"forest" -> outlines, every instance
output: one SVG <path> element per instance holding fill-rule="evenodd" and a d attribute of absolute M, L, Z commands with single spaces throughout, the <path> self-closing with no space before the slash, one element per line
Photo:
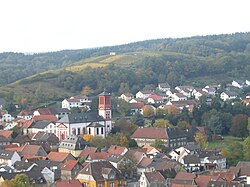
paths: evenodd
<path fill-rule="evenodd" d="M 7 97 L 11 91 L 23 97 L 36 97 L 36 93 L 41 89 L 46 93 L 49 100 L 59 97 L 64 97 L 68 94 L 78 94 L 87 89 L 89 95 L 95 95 L 99 93 L 104 89 L 117 95 L 125 91 L 135 93 L 146 86 L 150 87 L 150 85 L 156 86 L 159 82 L 163 82 L 167 81 L 172 87 L 179 85 L 189 84 L 197 87 L 201 87 L 211 83 L 225 83 L 229 82 L 233 79 L 249 79 L 250 65 L 250 33 L 235 33 L 235 34 L 203 36 L 175 39 L 170 38 L 145 41 L 116 46 L 89 49 L 73 50 L 34 54 L 10 53 L 0 53 L 0 97 Z M 137 58 L 135 62 L 126 65 L 122 65 L 115 61 L 102 67 L 97 67 L 87 66 L 79 71 L 71 70 L 67 68 L 84 63 L 84 59 L 108 55 L 111 51 L 119 55 L 134 54 L 142 52 L 146 52 L 158 55 L 146 55 Z M 49 88 L 57 88 L 66 94 L 58 96 L 58 94 L 49 92 Z M 17 91 L 21 87 L 26 87 L 21 93 Z M 31 93 L 25 91 L 31 89 Z"/>

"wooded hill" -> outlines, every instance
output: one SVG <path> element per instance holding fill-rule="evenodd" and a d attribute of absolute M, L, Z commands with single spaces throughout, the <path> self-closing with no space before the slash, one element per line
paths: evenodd
<path fill-rule="evenodd" d="M 221 35 L 201 36 L 177 39 L 161 39 L 138 42 L 123 45 L 90 49 L 70 50 L 55 52 L 35 54 L 31 55 L 19 53 L 0 53 L 0 97 L 6 97 L 14 94 L 14 98 L 19 97 L 31 98 L 38 97 L 40 91 L 47 100 L 61 98 L 71 95 L 79 94 L 83 90 L 91 95 L 100 93 L 104 88 L 108 91 L 118 94 L 125 91 L 129 91 L 134 93 L 147 85 L 157 85 L 157 83 L 166 81 L 172 86 L 187 84 L 198 86 L 203 86 L 209 83 L 215 83 L 228 82 L 233 79 L 250 79 L 250 33 L 237 33 L 228 35 Z M 116 53 L 116 55 L 110 55 L 110 51 Z"/>

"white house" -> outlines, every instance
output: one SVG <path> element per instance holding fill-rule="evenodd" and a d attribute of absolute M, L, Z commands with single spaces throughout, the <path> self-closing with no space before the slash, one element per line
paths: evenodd
<path fill-rule="evenodd" d="M 62 103 L 62 108 L 66 108 L 70 110 L 70 109 L 75 107 L 75 108 L 79 107 L 77 108 L 88 108 L 88 105 L 86 105 L 92 102 L 87 96 L 74 96 L 76 97 L 71 97 L 63 100 Z"/>
<path fill-rule="evenodd" d="M 158 85 L 158 89 L 162 92 L 166 92 L 170 90 L 170 85 L 167 83 L 159 83 Z"/>
<path fill-rule="evenodd" d="M 223 101 L 235 99 L 237 98 L 238 94 L 234 93 L 235 92 L 226 91 L 224 93 L 223 91 L 220 95 L 220 97 Z"/>
<path fill-rule="evenodd" d="M 160 96 L 155 94 L 152 94 L 148 96 L 147 101 L 148 103 L 155 104 L 159 104 L 163 103 L 163 97 Z"/>
<path fill-rule="evenodd" d="M 206 88 L 202 88 L 202 92 L 203 91 L 209 94 L 210 95 L 215 96 L 216 94 L 216 89 L 213 87 L 206 87 L 208 88 L 204 87 Z"/>
<path fill-rule="evenodd" d="M 192 86 L 178 86 L 176 87 L 175 88 L 175 89 L 186 96 L 186 97 L 190 98 L 192 96 L 192 92 L 194 89 L 194 87 Z"/>
<path fill-rule="evenodd" d="M 121 96 L 117 98 L 125 100 L 127 102 L 128 102 L 132 99 L 134 98 L 133 94 L 129 93 L 123 93 L 125 94 L 121 94 Z"/>
<path fill-rule="evenodd" d="M 33 123 L 32 124 L 29 128 L 28 130 L 29 134 L 35 134 L 39 132 L 55 133 L 56 133 L 56 126 L 53 122 L 45 120 L 41 121 L 37 121 Z"/>
<path fill-rule="evenodd" d="M 241 80 L 233 80 L 231 84 L 235 87 L 242 89 L 242 88 L 247 86 L 245 81 Z"/>
<path fill-rule="evenodd" d="M 3 114 L 2 117 L 1 121 L 6 122 L 12 122 L 10 121 L 14 120 L 14 116 L 13 118 L 10 114 L 6 113 L 7 114 Z"/>
<path fill-rule="evenodd" d="M 11 166 L 17 161 L 21 161 L 21 157 L 20 156 L 16 151 L 6 150 L 0 150 L 0 165 L 6 165 Z"/>
<path fill-rule="evenodd" d="M 27 120 L 28 120 L 32 119 L 33 113 L 33 111 L 29 110 L 24 110 L 20 112 L 17 116 L 17 118 L 21 118 Z"/>
<path fill-rule="evenodd" d="M 136 94 L 136 98 L 141 98 L 145 99 L 148 98 L 149 94 L 150 96 L 152 92 L 150 91 L 138 91 Z"/>
<path fill-rule="evenodd" d="M 93 136 L 102 136 L 100 137 L 105 138 L 106 134 L 105 130 L 105 126 L 106 125 L 95 122 L 90 123 L 86 128 L 87 128 L 87 134 L 89 134 Z"/>
<path fill-rule="evenodd" d="M 173 101 L 182 101 L 187 100 L 187 96 L 183 95 L 185 94 L 179 93 L 175 93 L 171 95 L 170 100 Z"/>
<path fill-rule="evenodd" d="M 163 186 L 163 185 L 165 182 L 166 181 L 163 175 L 158 171 L 154 171 L 152 172 L 145 172 L 141 174 L 139 181 L 139 187 L 143 187 L 156 186 Z"/>

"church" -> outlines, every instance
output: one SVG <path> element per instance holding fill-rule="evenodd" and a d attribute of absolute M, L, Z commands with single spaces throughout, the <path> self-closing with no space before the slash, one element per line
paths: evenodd
<path fill-rule="evenodd" d="M 56 136 L 60 139 L 58 140 L 62 140 L 73 134 L 75 135 L 90 134 L 94 136 L 100 136 L 104 138 L 105 138 L 112 128 L 112 123 L 111 102 L 111 94 L 105 91 L 99 95 L 98 98 L 99 102 L 98 103 L 98 114 L 93 112 L 79 113 L 70 114 L 66 115 L 58 121 L 57 120 L 56 127 Z"/>

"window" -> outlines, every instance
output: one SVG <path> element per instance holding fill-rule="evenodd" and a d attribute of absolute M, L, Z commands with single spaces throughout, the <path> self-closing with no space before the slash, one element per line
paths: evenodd
<path fill-rule="evenodd" d="M 114 182 L 111 182 L 109 186 L 110 187 L 114 187 L 114 185 L 115 187 Z"/>
<path fill-rule="evenodd" d="M 97 135 L 99 135 L 99 128 L 97 128 L 96 131 Z"/>
<path fill-rule="evenodd" d="M 80 135 L 80 128 L 78 128 L 78 135 Z"/>
<path fill-rule="evenodd" d="M 102 127 L 101 130 L 101 134 L 104 134 L 104 131 Z"/>
<path fill-rule="evenodd" d="M 91 134 L 91 128 L 89 128 L 88 131 L 89 131 L 88 134 Z"/>

